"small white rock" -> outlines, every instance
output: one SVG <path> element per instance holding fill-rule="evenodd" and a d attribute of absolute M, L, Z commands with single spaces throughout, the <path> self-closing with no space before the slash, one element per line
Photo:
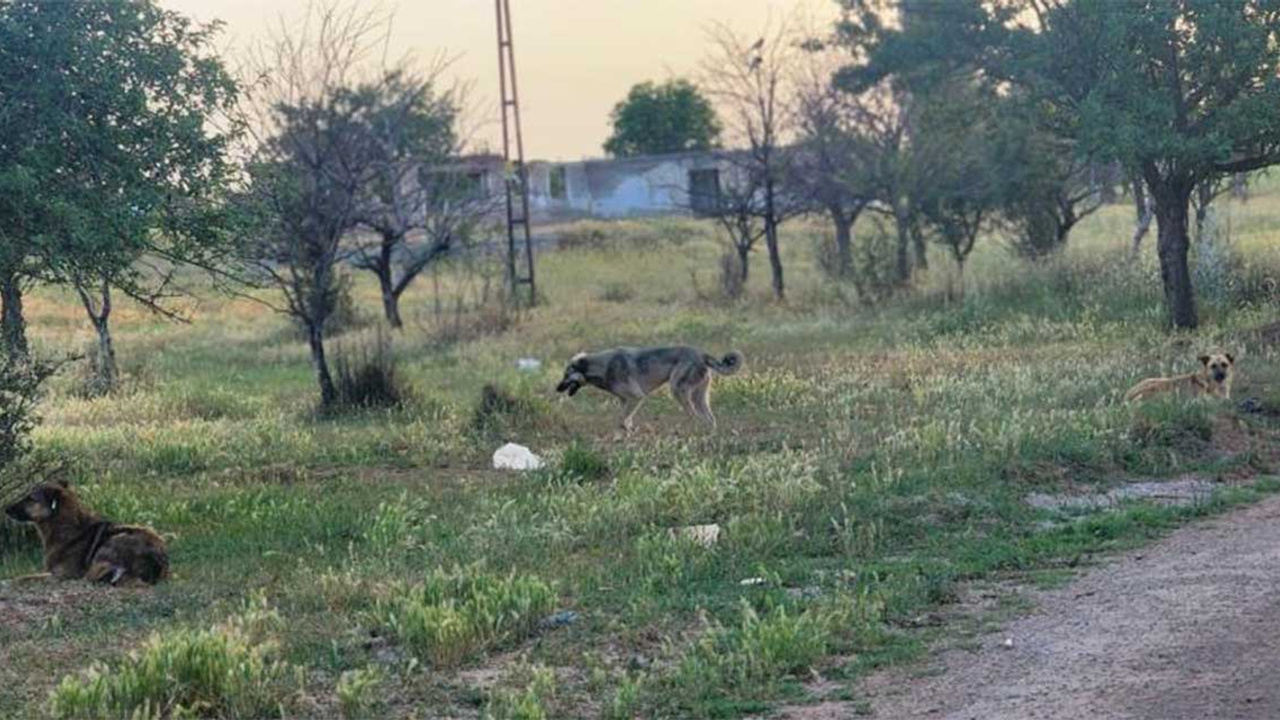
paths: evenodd
<path fill-rule="evenodd" d="M 721 532 L 721 527 L 717 524 L 690 525 L 682 528 L 673 528 L 671 532 L 673 537 L 687 539 L 705 547 L 712 547 L 718 542 Z"/>
<path fill-rule="evenodd" d="M 1003 641 L 1003 647 L 1007 649 L 1012 649 L 1014 646 L 1014 641 L 1011 637 L 1007 638 Z"/>
<path fill-rule="evenodd" d="M 763 585 L 767 583 L 766 579 L 762 577 L 753 577 L 751 578 L 747 578 L 740 581 L 740 586 L 754 586 Z"/>
<path fill-rule="evenodd" d="M 541 361 L 535 358 L 519 358 L 516 362 L 517 368 L 520 370 L 530 372 L 536 371 L 540 369 L 542 365 Z"/>
<path fill-rule="evenodd" d="M 493 456 L 493 468 L 500 470 L 534 470 L 542 468 L 544 464 L 542 458 L 535 454 L 527 447 L 514 443 L 509 443 L 496 450 Z"/>

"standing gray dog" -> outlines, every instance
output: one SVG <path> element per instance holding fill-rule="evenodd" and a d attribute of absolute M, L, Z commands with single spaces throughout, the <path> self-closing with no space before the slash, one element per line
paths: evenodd
<path fill-rule="evenodd" d="M 707 421 L 714 429 L 716 421 L 710 407 L 709 393 L 713 370 L 719 374 L 732 375 L 742 367 L 745 358 L 740 352 L 731 351 L 720 359 L 687 346 L 654 348 L 618 348 L 595 353 L 578 353 L 570 361 L 556 390 L 573 396 L 583 385 L 591 385 L 612 394 L 624 403 L 624 412 L 621 423 L 623 430 L 629 433 L 633 428 L 633 417 L 645 399 L 664 384 L 669 382 L 673 397 L 689 415 Z"/>

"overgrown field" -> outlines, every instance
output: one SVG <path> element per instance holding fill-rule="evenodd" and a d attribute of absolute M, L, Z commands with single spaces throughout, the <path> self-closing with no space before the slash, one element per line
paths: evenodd
<path fill-rule="evenodd" d="M 542 306 L 517 318 L 483 301 L 485 273 L 458 264 L 425 279 L 403 305 L 408 327 L 392 339 L 400 378 L 412 391 L 403 408 L 319 418 L 305 345 L 286 321 L 250 301 L 201 293 L 190 326 L 175 326 L 130 308 L 120 310 L 116 335 L 126 386 L 110 397 L 86 397 L 74 367 L 55 380 L 36 439 L 41 452 L 68 458 L 71 478 L 91 505 L 113 519 L 153 525 L 170 539 L 175 578 L 154 590 L 109 590 L 72 584 L 0 588 L 0 716 L 147 717 L 185 713 L 217 717 L 732 717 L 822 698 L 857 700 L 856 678 L 867 669 L 917 656 L 945 627 L 927 629 L 969 580 L 1053 580 L 1094 553 L 1142 541 L 1189 517 L 1245 501 L 1272 487 L 1280 417 L 1274 334 L 1253 331 L 1278 319 L 1280 192 L 1264 186 L 1248 203 L 1225 205 L 1217 225 L 1231 245 L 1196 263 L 1203 302 L 1201 331 L 1175 338 L 1164 331 L 1153 248 L 1135 266 L 1126 259 L 1133 210 L 1118 204 L 1084 223 L 1064 256 L 1034 267 L 1011 257 L 994 237 L 974 254 L 964 300 L 947 299 L 948 260 L 939 253 L 917 291 L 868 309 L 817 269 L 821 225 L 793 224 L 784 236 L 790 300 L 769 301 L 764 257 L 754 264 L 747 297 L 732 303 L 718 297 L 718 240 L 712 225 L 691 221 L 588 223 L 557 229 L 566 241 L 541 255 Z M 719 432 L 707 433 L 661 394 L 640 410 L 636 435 L 616 440 L 617 405 L 592 390 L 564 400 L 552 391 L 566 359 L 577 350 L 674 342 L 746 353 L 747 370 L 714 386 Z M 1119 404 L 1125 388 L 1146 374 L 1191 371 L 1199 352 L 1218 346 L 1238 356 L 1237 398 L 1259 398 L 1249 413 L 1230 403 Z M 1024 501 L 1029 493 L 1071 494 L 1131 481 L 1193 476 L 1221 483 L 1212 501 L 1176 509 L 1131 504 L 1106 512 L 1035 509 Z M 46 351 L 78 350 L 90 339 L 82 311 L 72 299 L 41 289 L 28 302 L 35 340 Z M 488 469 L 494 448 L 518 440 L 548 458 L 547 469 L 522 475 Z M 38 571 L 37 546 L 24 541 L 0 549 L 0 579 Z M 378 331 L 350 316 L 334 348 L 367 346 Z M 376 289 L 361 277 L 355 291 L 356 315 L 377 317 Z M 709 547 L 671 530 L 715 522 L 722 530 Z M 504 401 L 480 406 L 485 384 L 500 388 Z M 528 356 L 543 361 L 536 372 L 516 368 Z"/>

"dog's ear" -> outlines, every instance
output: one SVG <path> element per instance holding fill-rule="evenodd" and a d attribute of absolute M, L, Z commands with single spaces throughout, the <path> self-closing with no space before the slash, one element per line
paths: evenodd
<path fill-rule="evenodd" d="M 62 478 L 55 479 L 56 484 L 63 489 L 69 489 L 70 487 L 69 483 L 66 479 Z"/>
<path fill-rule="evenodd" d="M 1224 353 L 1224 355 L 1230 364 L 1234 365 L 1234 358 L 1232 354 L 1230 353 Z"/>
<path fill-rule="evenodd" d="M 1198 358 L 1202 365 L 1206 365 L 1209 363 L 1210 357 L 1209 355 L 1202 355 Z"/>

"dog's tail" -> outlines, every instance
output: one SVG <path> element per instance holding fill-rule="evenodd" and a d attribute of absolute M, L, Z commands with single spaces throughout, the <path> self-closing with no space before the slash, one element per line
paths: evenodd
<path fill-rule="evenodd" d="M 704 355 L 704 361 L 708 367 L 723 375 L 731 375 L 737 373 L 743 366 L 745 359 L 742 353 L 735 351 L 731 351 L 721 358 L 717 358 L 711 355 Z"/>

